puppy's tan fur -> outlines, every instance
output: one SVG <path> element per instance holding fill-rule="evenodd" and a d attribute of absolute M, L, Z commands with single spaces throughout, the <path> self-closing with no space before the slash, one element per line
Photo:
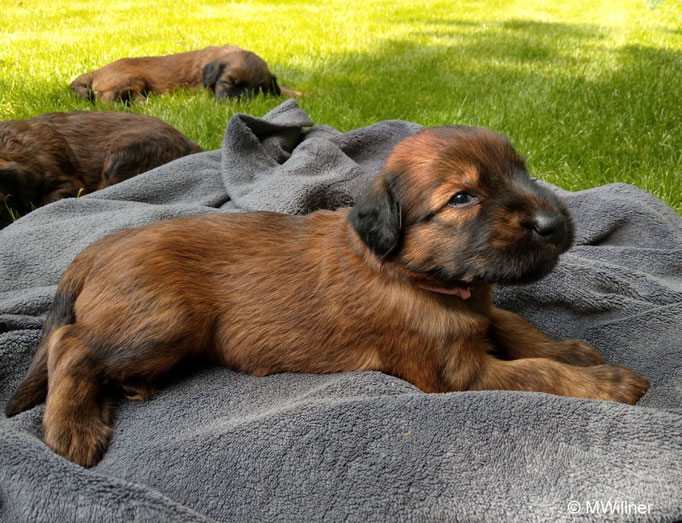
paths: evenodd
<path fill-rule="evenodd" d="M 630 369 L 605 364 L 600 354 L 580 340 L 553 340 L 514 314 L 494 307 L 491 290 L 493 281 L 518 282 L 540 278 L 550 270 L 572 241 L 572 224 L 559 200 L 527 178 L 524 163 L 503 137 L 486 130 L 450 126 L 426 130 L 401 142 L 354 208 L 292 216 L 264 212 L 234 215 L 209 215 L 180 218 L 115 233 L 91 245 L 78 256 L 64 274 L 37 354 L 24 381 L 6 407 L 10 416 L 48 397 L 44 418 L 45 441 L 54 451 L 86 467 L 99 461 L 111 434 L 112 407 L 101 399 L 104 377 L 143 399 L 154 394 L 154 379 L 187 358 L 200 358 L 259 376 L 285 371 L 323 373 L 365 370 L 381 371 L 405 379 L 426 392 L 498 389 L 533 391 L 635 404 L 649 384 Z"/>
<path fill-rule="evenodd" d="M 276 78 L 269 70 L 266 63 L 254 53 L 235 46 L 225 46 L 210 46 L 203 49 L 162 56 L 122 58 L 99 69 L 82 74 L 73 81 L 70 86 L 75 93 L 81 97 L 111 102 L 121 99 L 138 99 L 150 93 L 163 94 L 178 88 L 188 88 L 209 87 L 218 98 L 241 95 L 261 91 L 272 94 L 299 97 L 301 93 L 285 87 L 279 88 Z"/>

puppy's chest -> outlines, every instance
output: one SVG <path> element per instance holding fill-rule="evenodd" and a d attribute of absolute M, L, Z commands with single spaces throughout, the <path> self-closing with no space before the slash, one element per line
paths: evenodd
<path fill-rule="evenodd" d="M 449 352 L 461 344 L 482 343 L 486 340 L 490 324 L 489 317 L 466 308 L 461 309 L 431 310 L 424 310 L 405 319 L 400 328 L 406 339 L 410 339 L 415 344 L 425 343 L 437 350 L 443 350 Z"/>
<path fill-rule="evenodd" d="M 350 302 L 328 304 L 323 310 L 328 321 L 324 323 L 336 330 L 343 330 L 348 338 L 354 338 L 358 344 L 366 346 L 379 345 L 385 347 L 406 348 L 413 349 L 413 346 L 438 348 L 451 346 L 461 341 L 467 343 L 473 340 L 485 341 L 490 325 L 490 320 L 482 309 L 455 302 L 454 306 L 446 301 L 419 298 L 411 299 L 404 298 L 378 300 L 368 299 L 364 303 Z"/>

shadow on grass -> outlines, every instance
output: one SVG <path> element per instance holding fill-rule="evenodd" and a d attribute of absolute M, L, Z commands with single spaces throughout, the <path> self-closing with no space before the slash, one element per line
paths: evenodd
<path fill-rule="evenodd" d="M 611 49 L 601 42 L 606 36 L 598 26 L 515 21 L 482 25 L 475 30 L 457 25 L 452 31 L 447 23 L 436 39 L 429 35 L 411 35 L 406 39 L 380 42 L 368 53 L 342 53 L 324 58 L 324 72 L 288 69 L 287 76 L 304 80 L 297 88 L 312 92 L 314 96 L 301 102 L 314 120 L 346 130 L 380 120 L 398 118 L 429 125 L 453 123 L 491 127 L 510 136 L 539 176 L 573 190 L 619 181 L 636 184 L 667 200 L 678 212 L 682 211 L 682 125 L 679 93 L 673 86 L 682 85 L 682 52 L 633 44 Z"/>
<path fill-rule="evenodd" d="M 489 22 L 481 24 L 474 24 L 470 22 L 450 21 L 436 21 L 420 18 L 420 22 L 429 25 L 435 25 L 438 29 L 421 33 L 426 36 L 438 38 L 450 38 L 456 41 L 458 45 L 475 46 L 477 55 L 483 57 L 496 57 L 501 55 L 529 61 L 555 59 L 559 48 L 572 49 L 586 41 L 603 39 L 605 35 L 603 29 L 596 25 L 555 23 L 527 20 L 512 20 L 501 22 Z"/>
<path fill-rule="evenodd" d="M 498 24 L 505 28 L 536 35 L 542 34 L 544 37 L 555 38 L 568 38 L 572 40 L 603 38 L 606 34 L 601 26 L 590 24 L 572 24 L 531 20 L 516 19 L 502 22 Z"/>
<path fill-rule="evenodd" d="M 654 100 L 665 106 L 678 107 L 677 96 L 671 86 L 662 86 L 657 77 L 682 78 L 681 52 L 630 45 L 619 49 L 599 51 L 604 68 L 594 64 L 591 56 L 582 57 L 573 53 L 580 39 L 601 39 L 603 35 L 598 27 L 516 21 L 488 26 L 474 34 L 458 33 L 447 43 L 427 43 L 404 40 L 379 42 L 370 53 L 346 53 L 325 57 L 319 71 L 279 66 L 284 77 L 300 80 L 294 87 L 312 92 L 314 96 L 303 102 L 308 105 L 331 98 L 335 100 L 334 107 L 342 114 L 354 113 L 356 107 L 375 118 L 410 117 L 414 119 L 425 113 L 446 120 L 455 114 L 467 118 L 468 123 L 506 125 L 515 121 L 514 112 L 523 115 L 519 123 L 541 118 L 571 120 L 572 111 L 591 114 L 581 125 L 588 125 L 596 119 L 615 119 L 627 109 L 642 113 L 641 108 Z M 429 118 L 424 124 L 442 123 Z M 628 97 L 637 97 L 634 104 Z"/>

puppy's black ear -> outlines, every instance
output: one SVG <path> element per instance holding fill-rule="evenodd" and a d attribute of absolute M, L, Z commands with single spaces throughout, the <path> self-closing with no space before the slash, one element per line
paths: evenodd
<path fill-rule="evenodd" d="M 273 75 L 271 84 L 271 88 L 270 92 L 275 95 L 278 96 L 281 94 L 281 90 L 278 84 L 276 76 Z"/>
<path fill-rule="evenodd" d="M 349 221 L 364 243 L 380 258 L 385 258 L 398 247 L 401 236 L 401 210 L 398 202 L 392 193 L 391 188 L 386 176 L 382 172 L 359 198 L 349 214 Z"/>
<path fill-rule="evenodd" d="M 224 64 L 220 59 L 217 59 L 204 66 L 202 73 L 203 81 L 203 87 L 209 87 L 215 85 L 221 75 L 223 70 Z"/>

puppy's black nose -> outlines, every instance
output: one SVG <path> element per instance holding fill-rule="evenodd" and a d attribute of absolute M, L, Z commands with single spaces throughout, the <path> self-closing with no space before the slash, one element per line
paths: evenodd
<path fill-rule="evenodd" d="M 546 241 L 559 241 L 563 239 L 566 233 L 566 218 L 562 213 L 558 212 L 540 211 L 533 216 L 526 224 L 526 227 Z"/>

